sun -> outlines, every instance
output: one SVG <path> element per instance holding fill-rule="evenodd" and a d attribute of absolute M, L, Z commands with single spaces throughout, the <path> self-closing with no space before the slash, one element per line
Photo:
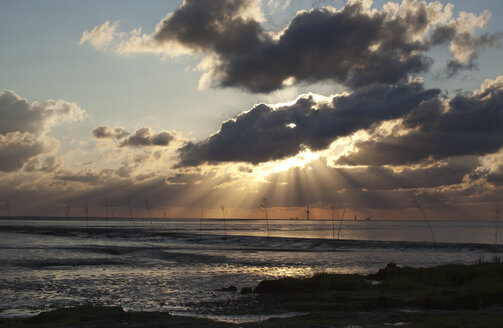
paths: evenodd
<path fill-rule="evenodd" d="M 257 174 L 262 177 L 266 176 L 273 173 L 278 173 L 287 171 L 293 168 L 304 168 L 308 164 L 314 161 L 319 159 L 321 155 L 320 152 L 314 152 L 306 148 L 300 152 L 295 156 L 284 159 L 269 162 L 261 164 L 256 170 Z"/>

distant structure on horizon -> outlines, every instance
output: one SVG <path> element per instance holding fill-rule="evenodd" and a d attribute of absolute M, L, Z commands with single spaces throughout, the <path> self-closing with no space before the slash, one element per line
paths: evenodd
<path fill-rule="evenodd" d="M 307 206 L 306 209 L 306 219 L 309 220 L 310 220 L 310 213 L 309 206 Z"/>

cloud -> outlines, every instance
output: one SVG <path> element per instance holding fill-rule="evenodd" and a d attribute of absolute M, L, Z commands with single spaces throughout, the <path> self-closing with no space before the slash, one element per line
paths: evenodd
<path fill-rule="evenodd" d="M 175 132 L 165 132 L 153 133 L 149 127 L 142 127 L 134 132 L 120 143 L 120 147 L 129 146 L 137 146 L 135 147 L 144 146 L 165 146 L 169 145 L 171 141 L 175 140 Z"/>
<path fill-rule="evenodd" d="M 113 41 L 116 38 L 120 35 L 117 31 L 118 21 L 111 23 L 107 21 L 101 25 L 95 27 L 90 31 L 84 31 L 81 38 L 79 44 L 90 43 L 93 47 L 100 48 L 105 48 L 109 46 Z"/>
<path fill-rule="evenodd" d="M 74 171 L 68 170 L 62 170 L 55 175 L 53 179 L 68 182 L 78 183 L 93 186 L 99 186 L 115 184 L 134 184 L 133 179 L 133 174 L 135 170 L 135 167 L 130 166 L 126 163 L 123 164 L 115 168 L 109 168 L 98 170 L 94 170 L 90 169 Z"/>
<path fill-rule="evenodd" d="M 165 180 L 169 184 L 187 184 L 191 185 L 198 184 L 202 183 L 204 180 L 208 180 L 210 178 L 200 173 L 193 173 L 189 174 L 185 173 L 177 173 L 169 177 Z"/>
<path fill-rule="evenodd" d="M 102 43 L 112 43 L 112 49 L 119 53 L 150 52 L 175 56 L 183 54 L 197 54 L 204 57 L 198 68 L 206 71 L 201 78 L 199 86 L 237 87 L 252 92 L 272 92 L 294 83 L 311 83 L 321 81 L 331 81 L 344 84 L 353 88 L 376 83 L 397 83 L 406 81 L 411 75 L 424 72 L 430 68 L 432 61 L 425 53 L 434 46 L 449 45 L 453 59 L 447 64 L 451 75 L 461 69 L 474 67 L 477 52 L 485 48 L 498 46 L 501 34 L 477 36 L 475 32 L 485 26 L 491 14 L 487 11 L 479 15 L 461 12 L 458 18 L 452 17 L 452 5 L 443 5 L 438 2 L 426 3 L 422 1 L 405 0 L 400 4 L 392 2 L 384 4 L 381 10 L 370 9 L 371 1 L 350 1 L 340 10 L 330 7 L 298 12 L 285 28 L 278 32 L 266 31 L 261 24 L 263 17 L 258 0 L 232 0 L 206 1 L 186 0 L 177 10 L 167 15 L 157 26 L 153 34 L 143 34 L 140 28 L 129 34 L 115 32 L 116 25 L 105 24 L 84 32 L 81 42 L 100 47 Z M 269 7 L 273 10 L 279 8 L 279 1 L 269 1 Z M 116 36 L 110 41 L 110 35 Z"/>
<path fill-rule="evenodd" d="M 172 141 L 176 139 L 176 132 L 168 132 L 164 131 L 157 133 L 152 132 L 151 127 L 143 127 L 138 129 L 131 134 L 121 127 L 98 126 L 92 130 L 91 134 L 98 139 L 113 139 L 120 140 L 119 147 L 134 146 L 132 147 L 155 146 L 168 146 Z"/>
<path fill-rule="evenodd" d="M 20 97 L 10 90 L 5 90 L 0 97 L 0 116 L 2 119 L 0 122 L 0 134 L 6 134 L 10 132 L 27 132 L 35 134 L 40 134 L 46 132 L 54 125 L 65 121 L 72 122 L 78 121 L 83 119 L 87 116 L 84 110 L 74 103 L 61 100 L 49 100 L 42 103 L 36 102 L 30 103 L 25 99 Z"/>
<path fill-rule="evenodd" d="M 279 11 L 283 11 L 290 6 L 291 2 L 291 0 L 286 0 L 283 2 L 280 0 L 269 0 L 267 3 L 267 5 L 269 10 L 272 14 L 279 10 Z"/>
<path fill-rule="evenodd" d="M 20 132 L 12 132 L 5 134 L 0 134 L 0 171 L 9 172 L 15 171 L 21 169 L 25 162 L 41 154 L 47 153 L 58 147 L 59 143 L 53 139 L 41 138 L 27 132 L 22 133 Z"/>
<path fill-rule="evenodd" d="M 39 171 L 46 172 L 53 172 L 60 168 L 62 166 L 62 162 L 61 159 L 60 159 L 55 156 L 46 156 L 43 161 L 43 162 L 37 157 L 33 158 L 24 165 L 24 171 L 29 172 L 35 172 Z"/>
<path fill-rule="evenodd" d="M 76 172 L 65 170 L 57 173 L 54 177 L 55 180 L 59 180 L 67 182 L 71 182 L 97 186 L 101 185 L 116 184 L 120 182 L 120 176 L 118 176 L 114 170 L 106 169 L 99 171 L 87 170 L 83 170 Z"/>
<path fill-rule="evenodd" d="M 220 130 L 202 142 L 185 144 L 180 150 L 180 166 L 196 166 L 204 162 L 248 162 L 254 164 L 294 156 L 306 147 L 312 150 L 323 150 L 338 138 L 350 135 L 360 129 L 367 129 L 380 122 L 398 118 L 414 110 L 424 102 L 436 98 L 441 91 L 435 89 L 425 90 L 420 82 L 412 82 L 408 84 L 396 86 L 377 85 L 356 91 L 352 94 L 340 95 L 325 99 L 315 95 L 300 96 L 294 103 L 277 108 L 264 104 L 257 105 L 249 111 L 223 123 Z"/>
<path fill-rule="evenodd" d="M 486 33 L 476 37 L 475 31 L 484 27 L 491 17 L 491 13 L 487 10 L 478 16 L 472 13 L 460 12 L 459 17 L 449 22 L 445 25 L 437 27 L 433 33 L 431 42 L 435 45 L 450 41 L 450 50 L 452 55 L 452 59 L 448 61 L 447 68 L 448 76 L 452 76 L 462 69 L 471 69 L 476 65 L 475 60 L 479 51 L 488 48 L 495 48 L 500 46 L 500 41 L 503 35 L 499 33 L 491 35 Z"/>
<path fill-rule="evenodd" d="M 59 146 L 59 142 L 55 139 L 47 135 L 53 126 L 62 122 L 74 122 L 82 119 L 86 117 L 86 112 L 74 103 L 69 102 L 62 100 L 49 100 L 42 103 L 36 102 L 30 103 L 25 99 L 18 96 L 12 91 L 6 90 L 0 96 L 0 148 L 0 171 L 9 172 L 16 171 L 22 168 L 26 162 L 36 160 L 37 156 L 48 153 L 55 152 Z M 50 157 L 46 157 L 44 165 L 37 169 L 47 171 L 53 169 L 57 164 Z M 35 169 L 35 162 L 31 162 L 27 170 Z"/>
<path fill-rule="evenodd" d="M 460 94 L 443 103 L 433 102 L 414 111 L 404 118 L 403 125 L 407 128 L 414 128 L 415 130 L 402 136 L 390 136 L 373 140 L 357 143 L 358 151 L 342 157 L 338 160 L 338 164 L 363 165 L 400 165 L 420 162 L 430 159 L 439 159 L 460 156 L 474 155 L 478 156 L 495 153 L 503 146 L 503 75 L 494 80 L 486 80 L 480 89 L 469 95 Z"/>
<path fill-rule="evenodd" d="M 113 139 L 120 139 L 127 136 L 128 134 L 123 127 L 98 126 L 92 130 L 92 134 L 95 138 L 100 139 L 106 139 L 104 138 Z"/>

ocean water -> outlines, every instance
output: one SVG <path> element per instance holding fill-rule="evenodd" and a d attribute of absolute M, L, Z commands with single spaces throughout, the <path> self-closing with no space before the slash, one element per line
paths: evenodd
<path fill-rule="evenodd" d="M 5 317 L 33 315 L 42 311 L 60 307 L 87 304 L 123 306 L 126 310 L 159 311 L 192 315 L 211 315 L 211 310 L 197 306 L 202 302 L 249 297 L 215 290 L 232 285 L 239 288 L 256 286 L 260 280 L 288 276 L 306 276 L 317 272 L 364 273 L 374 272 L 391 262 L 406 266 L 426 266 L 450 263 L 474 263 L 481 259 L 490 260 L 503 253 L 503 237 L 496 243 L 496 222 L 438 221 L 431 222 L 431 231 L 426 221 L 342 221 L 269 220 L 269 238 L 266 220 L 171 219 L 167 220 L 86 219 L 42 218 L 16 219 L 10 222 L 6 219 L 0 219 L 0 316 Z"/>

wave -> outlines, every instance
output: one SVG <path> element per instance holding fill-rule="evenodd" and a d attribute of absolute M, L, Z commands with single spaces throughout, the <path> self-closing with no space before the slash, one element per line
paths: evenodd
<path fill-rule="evenodd" d="M 339 239 L 340 240 L 317 238 L 245 236 L 241 235 L 228 235 L 224 238 L 222 235 L 172 231 L 152 231 L 140 228 L 99 228 L 93 227 L 89 228 L 75 227 L 45 227 L 19 226 L 7 227 L 0 227 L 0 232 L 4 232 L 78 238 L 102 238 L 129 241 L 139 241 L 159 243 L 184 243 L 223 247 L 229 249 L 234 247 L 245 248 L 251 250 L 291 252 L 314 252 L 388 250 L 400 251 L 413 250 L 452 252 L 461 252 L 465 251 L 474 252 L 503 253 L 503 244 L 462 243 L 440 242 L 396 241 Z M 130 252 L 139 252 L 138 247 L 115 247 L 96 246 L 93 251 L 113 255 L 119 255 Z"/>

